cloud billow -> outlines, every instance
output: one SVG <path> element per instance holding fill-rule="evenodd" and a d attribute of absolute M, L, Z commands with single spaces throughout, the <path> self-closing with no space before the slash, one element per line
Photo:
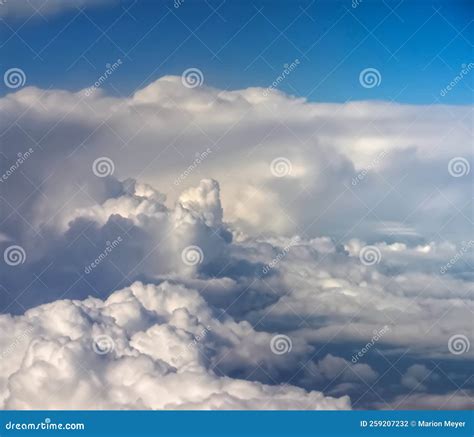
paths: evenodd
<path fill-rule="evenodd" d="M 453 131 L 452 148 L 440 147 L 439 129 L 455 128 L 453 122 L 442 118 L 445 109 L 383 103 L 314 104 L 275 91 L 264 97 L 258 89 L 223 91 L 207 87 L 185 88 L 178 77 L 163 77 L 128 98 L 110 98 L 98 90 L 91 95 L 27 88 L 0 99 L 0 125 L 7 145 L 1 171 L 5 171 L 30 144 L 22 129 L 42 142 L 0 186 L 2 197 L 0 247 L 2 254 L 19 246 L 24 253 L 19 262 L 1 263 L 2 287 L 0 297 L 2 331 L 0 395 L 3 408 L 298 408 L 402 407 L 442 400 L 441 407 L 470 404 L 465 394 L 453 392 L 464 383 L 467 395 L 474 389 L 468 378 L 473 349 L 466 346 L 456 355 L 448 348 L 450 337 L 472 339 L 470 325 L 473 258 L 466 219 L 470 188 L 466 177 L 452 177 L 447 166 L 452 156 L 467 156 L 468 141 L 463 129 Z M 402 358 L 399 379 L 385 372 L 394 356 Z M 463 119 L 466 109 L 452 106 L 451 111 Z M 34 378 L 47 360 L 44 379 Z M 108 167 L 93 172 L 98 158 Z M 446 365 L 443 372 L 434 366 L 441 358 Z"/>

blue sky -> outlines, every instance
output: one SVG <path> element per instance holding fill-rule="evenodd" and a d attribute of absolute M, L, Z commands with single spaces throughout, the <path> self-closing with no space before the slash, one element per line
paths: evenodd
<path fill-rule="evenodd" d="M 66 10 L 55 14 L 25 14 L 19 17 L 3 17 L 1 24 L 1 70 L 16 67 L 23 69 L 27 76 L 27 84 L 45 88 L 76 90 L 89 86 L 103 73 L 106 64 L 122 58 L 123 64 L 104 87 L 110 94 L 127 95 L 162 76 L 170 74 L 180 75 L 186 68 L 197 67 L 203 71 L 206 84 L 224 89 L 234 89 L 252 86 L 268 86 L 284 70 L 284 65 L 299 58 L 300 65 L 280 87 L 283 91 L 315 101 L 339 102 L 372 99 L 414 103 L 435 103 L 466 104 L 472 102 L 473 74 L 461 82 L 443 98 L 440 93 L 472 59 L 473 8 L 469 1 L 348 1 L 194 1 L 108 1 L 102 6 Z M 367 89 L 359 85 L 359 72 L 366 68 L 376 68 L 383 79 L 378 87 Z M 2 83 L 1 95 L 9 91 Z"/>

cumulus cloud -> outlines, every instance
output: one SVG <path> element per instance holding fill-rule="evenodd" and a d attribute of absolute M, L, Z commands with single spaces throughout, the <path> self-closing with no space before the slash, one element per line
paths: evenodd
<path fill-rule="evenodd" d="M 344 381 L 352 381 L 360 379 L 370 382 L 377 378 L 378 374 L 371 369 L 367 364 L 357 364 L 353 365 L 342 358 L 329 354 L 317 363 L 315 369 L 316 373 L 329 380 L 339 378 Z"/>
<path fill-rule="evenodd" d="M 206 87 L 190 89 L 183 86 L 179 77 L 164 76 L 127 98 L 112 98 L 97 88 L 93 93 L 25 88 L 0 100 L 2 118 L 0 128 L 6 131 L 6 159 L 5 164 L 15 161 L 18 152 L 32 145 L 26 133 L 39 140 L 47 133 L 47 151 L 36 153 L 22 169 L 48 192 L 48 200 L 34 194 L 28 203 L 36 208 L 32 225 L 39 226 L 68 200 L 70 204 L 91 204 L 73 184 L 66 194 L 60 181 L 67 177 L 78 184 L 98 185 L 91 172 L 91 165 L 97 157 L 106 156 L 114 161 L 116 175 L 122 179 L 130 177 L 155 186 L 169 194 L 169 201 L 175 201 L 184 189 L 194 186 L 204 177 L 219 180 L 226 219 L 250 233 L 273 232 L 291 234 L 304 231 L 312 236 L 329 235 L 342 239 L 356 235 L 362 239 L 390 241 L 397 239 L 412 241 L 429 238 L 463 240 L 470 226 L 466 204 L 470 191 L 469 176 L 456 178 L 449 175 L 448 164 L 453 157 L 470 157 L 469 116 L 471 108 L 464 106 L 415 106 L 381 102 L 354 102 L 342 104 L 314 103 L 275 92 L 265 96 L 260 88 L 227 91 Z M 276 177 L 271 165 L 283 157 L 291 165 L 282 177 Z M 21 181 L 8 200 L 23 198 L 30 193 L 30 184 Z M 208 150 L 213 150 L 196 165 L 192 164 Z M 449 228 L 439 228 L 450 219 Z M 55 173 L 47 172 L 45 168 L 55 168 Z"/>
<path fill-rule="evenodd" d="M 172 210 L 164 205 L 165 196 L 146 184 L 128 180 L 119 184 L 118 194 L 92 207 L 73 210 L 58 218 L 57 234 L 51 249 L 62 254 L 65 246 L 77 245 L 62 257 L 33 253 L 40 267 L 53 263 L 58 271 L 74 271 L 89 263 L 91 273 L 76 271 L 72 278 L 79 277 L 82 291 L 100 297 L 77 301 L 61 300 L 29 310 L 20 317 L 2 316 L 1 321 L 5 328 L 3 396 L 6 408 L 45 408 L 44 399 L 33 396 L 29 390 L 52 394 L 47 407 L 102 408 L 347 408 L 350 400 L 327 398 L 315 389 L 329 388 L 334 396 L 358 393 L 371 387 L 380 375 L 366 361 L 354 362 L 331 353 L 320 356 L 321 345 L 343 343 L 353 350 L 370 339 L 374 331 L 388 325 L 388 333 L 380 337 L 380 347 L 416 349 L 417 354 L 449 357 L 445 332 L 468 332 L 467 320 L 470 303 L 454 297 L 435 298 L 444 292 L 433 289 L 420 301 L 414 302 L 411 295 L 414 279 L 405 287 L 404 275 L 420 275 L 418 268 L 393 276 L 384 265 L 399 259 L 399 251 L 407 251 L 407 258 L 438 251 L 436 244 L 429 245 L 430 251 L 399 245 L 396 250 L 379 249 L 383 256 L 379 267 L 364 265 L 357 255 L 364 243 L 350 240 L 345 247 L 338 247 L 328 238 L 311 239 L 276 237 L 261 239 L 235 234 L 223 220 L 219 186 L 214 180 L 203 180 L 197 187 L 185 190 Z M 427 367 L 417 364 L 410 367 L 401 380 L 410 391 L 423 386 Z M 120 231 L 121 243 L 91 264 L 97 249 L 91 242 L 102 241 Z M 64 296 L 64 276 L 53 277 L 44 291 L 43 300 L 53 300 Z M 271 350 L 272 337 L 284 331 L 291 342 L 291 353 L 280 356 Z M 26 284 L 36 265 L 28 263 L 13 268 L 24 269 L 25 275 L 11 274 L 9 288 Z M 148 278 L 148 285 L 136 282 L 106 298 L 101 284 L 105 277 L 112 292 L 125 279 Z M 94 350 L 94 338 L 104 337 L 112 341 L 113 349 L 104 358 Z M 183 252 L 190 247 L 198 248 L 197 258 L 183 259 Z M 150 384 L 161 386 L 154 396 L 145 393 Z M 112 376 L 121 373 L 133 375 L 129 381 Z M 289 381 L 303 388 L 274 386 Z M 446 315 L 446 301 L 453 305 L 450 316 Z M 46 376 L 31 384 L 39 371 Z M 90 236 L 84 229 L 88 227 L 95 229 Z M 192 396 L 186 393 L 193 380 Z M 387 286 L 392 279 L 397 282 L 396 286 Z M 59 395 L 55 386 L 63 388 Z"/>
<path fill-rule="evenodd" d="M 414 391 L 422 391 L 426 390 L 426 385 L 430 379 L 434 379 L 438 376 L 435 372 L 431 371 L 424 365 L 414 364 L 407 369 L 405 373 L 401 378 L 401 384 L 410 389 Z"/>
<path fill-rule="evenodd" d="M 233 91 L 183 87 L 179 77 L 162 77 L 129 98 L 111 98 L 99 89 L 91 93 L 26 88 L 0 99 L 0 128 L 5 139 L 3 172 L 36 137 L 43 145 L 1 184 L 2 254 L 13 244 L 21 246 L 27 256 L 20 265 L 1 264 L 2 282 L 0 297 L 2 330 L 2 401 L 5 408 L 307 408 L 388 407 L 408 396 L 416 404 L 467 383 L 474 350 L 467 344 L 462 353 L 453 353 L 450 345 L 455 334 L 472 340 L 472 245 L 468 212 L 471 188 L 467 178 L 452 178 L 447 168 L 450 156 L 468 156 L 467 107 L 449 107 L 452 118 L 446 118 L 446 107 L 416 107 L 376 102 L 337 104 L 311 103 L 276 92 L 266 95 L 256 88 Z M 93 162 L 104 157 L 114 162 L 108 177 L 97 176 Z M 97 353 L 96 338 L 112 339 L 113 348 L 106 354 Z M 288 346 L 282 354 L 270 348 L 276 335 L 283 335 Z M 398 376 L 388 371 L 400 360 L 404 363 Z M 432 373 L 434 359 L 447 363 Z M 34 393 L 48 393 L 47 402 Z"/>
<path fill-rule="evenodd" d="M 27 311 L 23 316 L 13 319 L 8 316 L 0 316 L 1 330 L 9 334 L 1 337 L 3 349 L 13 336 L 20 336 L 22 332 L 29 331 L 30 341 L 25 341 L 0 362 L 1 371 L 0 399 L 2 408 L 24 409 L 53 408 L 68 409 L 141 408 L 164 409 L 346 409 L 351 407 L 347 397 L 335 398 L 327 397 L 320 393 L 286 385 L 270 386 L 254 382 L 219 376 L 209 366 L 217 349 L 242 337 L 256 334 L 244 321 L 238 324 L 229 319 L 217 320 L 210 309 L 196 291 L 165 283 L 157 286 L 134 283 L 131 287 L 115 292 L 105 301 L 91 298 L 83 301 L 62 300 Z"/>

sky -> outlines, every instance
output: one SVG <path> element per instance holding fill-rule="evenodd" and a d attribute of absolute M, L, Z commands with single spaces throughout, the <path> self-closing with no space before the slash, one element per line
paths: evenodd
<path fill-rule="evenodd" d="M 121 2 L 113 0 L 21 0 L 0 2 L 0 352 L 0 409 L 467 409 L 473 407 L 473 290 L 474 270 L 472 155 L 473 6 L 461 1 L 258 2 L 232 1 Z"/>
<path fill-rule="evenodd" d="M 386 100 L 420 104 L 439 103 L 469 104 L 471 100 L 473 83 L 472 75 L 444 97 L 439 94 L 472 59 L 472 5 L 468 0 L 422 1 L 325 0 L 315 1 L 238 1 L 230 2 L 188 0 L 178 1 L 127 1 L 111 0 L 83 3 L 60 12 L 38 0 L 36 7 L 28 12 L 6 2 L 1 36 L 2 67 L 6 69 L 11 58 L 28 75 L 28 84 L 44 88 L 57 87 L 70 90 L 82 89 L 102 74 L 106 64 L 122 58 L 123 66 L 103 88 L 116 95 L 127 95 L 164 75 L 178 74 L 190 67 L 201 68 L 209 85 L 231 90 L 253 86 L 267 86 L 280 75 L 285 65 L 299 58 L 300 66 L 281 87 L 282 91 L 315 101 L 340 102 L 351 100 Z M 358 86 L 359 73 L 366 68 L 377 68 L 382 79 L 379 87 L 368 89 Z M 9 89 L 2 88 L 0 92 L 4 95 Z"/>

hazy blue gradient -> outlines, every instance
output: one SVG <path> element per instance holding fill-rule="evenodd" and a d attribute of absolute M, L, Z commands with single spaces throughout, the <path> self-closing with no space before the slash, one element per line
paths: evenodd
<path fill-rule="evenodd" d="M 204 73 L 207 84 L 224 89 L 236 89 L 251 86 L 268 86 L 281 72 L 286 64 L 298 59 L 301 63 L 297 71 L 280 86 L 283 91 L 315 101 L 340 102 L 351 100 L 379 99 L 415 103 L 468 103 L 472 100 L 473 74 L 442 99 L 439 92 L 458 74 L 463 65 L 472 61 L 473 9 L 471 1 L 391 1 L 351 0 L 319 1 L 208 1 L 184 0 L 181 4 L 170 1 L 130 1 L 126 0 L 94 8 L 72 9 L 56 15 L 8 18 L 0 26 L 2 44 L 0 66 L 2 70 L 13 65 L 21 68 L 28 74 L 28 84 L 44 88 L 81 89 L 93 83 L 104 70 L 104 58 L 112 63 L 120 57 L 125 64 L 104 87 L 110 93 L 127 95 L 164 75 L 179 74 L 189 66 L 200 68 Z M 377 68 L 382 74 L 382 86 L 369 90 L 359 87 L 357 74 L 367 66 Z M 2 86 L 0 94 L 9 91 Z"/>

